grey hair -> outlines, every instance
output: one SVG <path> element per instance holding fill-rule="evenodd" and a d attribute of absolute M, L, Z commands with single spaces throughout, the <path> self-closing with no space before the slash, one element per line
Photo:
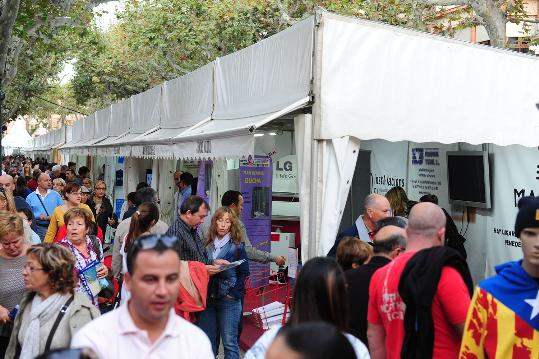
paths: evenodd
<path fill-rule="evenodd" d="M 379 220 L 376 224 L 375 230 L 376 232 L 383 228 L 383 227 L 391 225 L 405 229 L 406 228 L 408 224 L 408 220 L 404 217 L 398 216 L 394 216 L 396 217 L 390 217 Z"/>

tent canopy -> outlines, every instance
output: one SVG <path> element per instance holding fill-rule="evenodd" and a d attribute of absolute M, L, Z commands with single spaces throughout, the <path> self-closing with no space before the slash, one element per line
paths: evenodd
<path fill-rule="evenodd" d="M 447 143 L 466 142 L 471 144 L 492 143 L 500 145 L 519 144 L 531 147 L 539 145 L 539 113 L 536 108 L 539 98 L 536 85 L 539 81 L 539 62 L 537 57 L 465 42 L 388 25 L 323 13 L 320 30 L 322 38 L 319 81 L 315 90 L 319 93 L 318 108 L 320 115 L 315 118 L 315 138 L 327 140 L 349 135 L 362 140 L 380 138 L 392 141 L 407 140 L 417 142 L 433 142 Z"/>

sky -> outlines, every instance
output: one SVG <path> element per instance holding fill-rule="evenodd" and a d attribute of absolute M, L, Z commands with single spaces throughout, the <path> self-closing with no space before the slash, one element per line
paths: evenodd
<path fill-rule="evenodd" d="M 116 12 L 123 10 L 125 0 L 121 1 L 110 1 L 106 3 L 101 4 L 94 8 L 94 14 L 102 14 L 99 16 L 95 15 L 94 19 L 97 27 L 103 31 L 107 31 L 109 28 L 117 22 Z M 64 68 L 59 75 L 61 85 L 69 82 L 74 76 L 74 69 L 75 59 L 72 59 L 64 64 Z"/>

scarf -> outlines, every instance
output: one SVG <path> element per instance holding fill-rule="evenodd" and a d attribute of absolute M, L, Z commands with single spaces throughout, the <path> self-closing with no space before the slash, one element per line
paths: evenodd
<path fill-rule="evenodd" d="M 228 233 L 221 239 L 215 238 L 214 241 L 213 259 L 217 259 L 218 256 L 221 250 L 230 240 L 230 233 Z"/>
<path fill-rule="evenodd" d="M 29 323 L 24 336 L 24 340 L 22 344 L 20 359 L 31 359 L 36 357 L 40 351 L 40 330 L 41 324 L 49 321 L 56 317 L 62 306 L 66 301 L 66 296 L 59 293 L 56 293 L 43 300 L 40 296 L 36 294 L 33 299 L 30 313 Z"/>

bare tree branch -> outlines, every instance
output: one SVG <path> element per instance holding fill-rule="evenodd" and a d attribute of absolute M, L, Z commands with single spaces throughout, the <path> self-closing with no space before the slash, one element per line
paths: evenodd
<path fill-rule="evenodd" d="M 172 68 L 177 71 L 182 75 L 188 73 L 189 71 L 183 68 L 176 63 L 172 57 L 172 53 L 170 52 L 166 52 L 165 57 L 167 61 Z"/>

